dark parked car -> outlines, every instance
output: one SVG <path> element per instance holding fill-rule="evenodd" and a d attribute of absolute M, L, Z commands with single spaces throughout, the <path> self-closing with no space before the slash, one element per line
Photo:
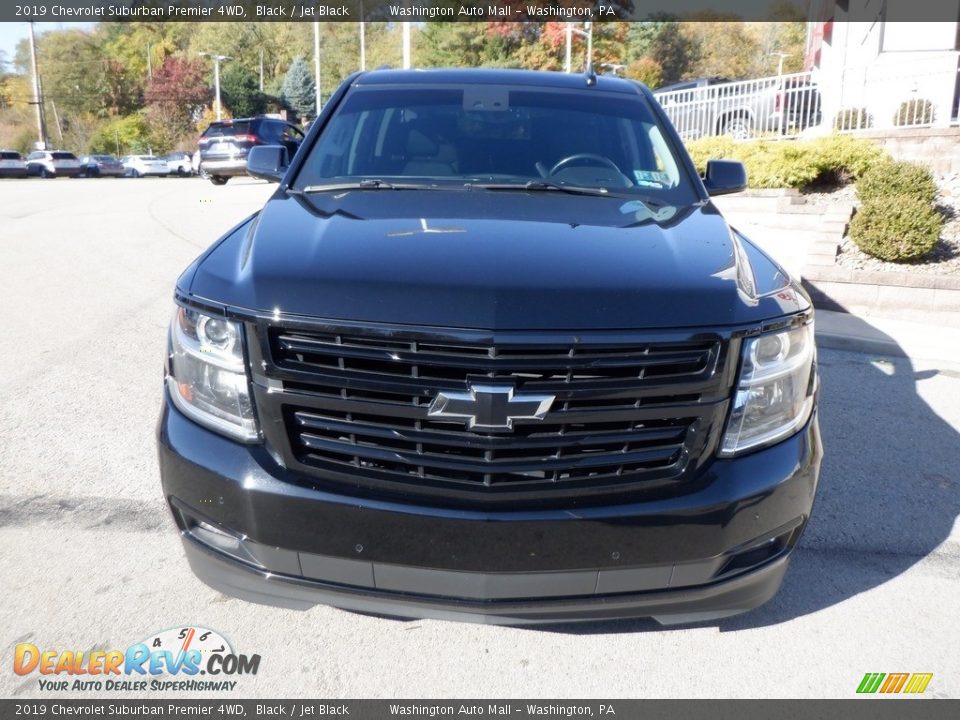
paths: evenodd
<path fill-rule="evenodd" d="M 0 178 L 6 177 L 21 178 L 27 176 L 27 167 L 25 161 L 19 152 L 12 150 L 0 150 Z"/>
<path fill-rule="evenodd" d="M 80 161 L 73 153 L 62 151 L 48 151 L 44 150 L 31 152 L 27 158 L 27 169 L 29 174 L 45 178 L 68 177 L 77 177 L 81 171 Z"/>
<path fill-rule="evenodd" d="M 125 173 L 125 168 L 121 161 L 117 158 L 111 155 L 90 155 L 80 158 L 80 176 L 93 178 L 100 177 L 122 177 Z"/>
<path fill-rule="evenodd" d="M 284 146 L 292 157 L 303 138 L 303 132 L 293 124 L 279 119 L 263 117 L 256 117 L 213 122 L 202 134 L 198 144 L 200 156 L 199 173 L 217 185 L 225 184 L 232 176 L 245 176 L 247 156 L 252 147 L 263 144 Z"/>
<path fill-rule="evenodd" d="M 366 612 L 514 624 L 647 616 L 669 623 L 717 618 L 754 608 L 774 596 L 812 510 L 822 454 L 816 411 L 818 388 L 811 302 L 797 281 L 726 222 L 709 197 L 746 186 L 740 163 L 711 160 L 702 181 L 665 115 L 646 87 L 618 78 L 503 70 L 373 71 L 352 76 L 336 91 L 293 159 L 285 146 L 256 146 L 249 155 L 249 172 L 280 184 L 264 208 L 229 231 L 196 260 L 177 281 L 158 440 L 162 484 L 193 570 L 203 581 L 229 595 L 298 609 L 321 603 Z"/>

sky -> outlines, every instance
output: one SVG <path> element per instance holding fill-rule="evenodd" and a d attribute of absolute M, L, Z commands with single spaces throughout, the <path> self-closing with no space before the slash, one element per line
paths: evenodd
<path fill-rule="evenodd" d="M 28 22 L 0 22 L 0 50 L 5 52 L 9 61 L 13 60 L 17 43 L 29 35 Z M 45 23 L 35 23 L 35 33 L 40 34 L 45 31 L 69 27 L 88 28 L 95 24 L 90 22 L 63 23 L 59 22 L 47 22 Z"/>

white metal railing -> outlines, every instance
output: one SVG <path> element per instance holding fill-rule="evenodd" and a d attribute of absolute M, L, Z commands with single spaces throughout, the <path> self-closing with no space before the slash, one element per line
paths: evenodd
<path fill-rule="evenodd" d="M 822 131 L 854 132 L 869 129 L 882 130 L 907 127 L 946 126 L 956 117 L 956 95 L 958 63 L 957 53 L 941 53 L 936 57 L 913 63 L 883 57 L 869 66 L 843 69 L 831 74 L 821 71 L 786 74 L 744 81 L 711 83 L 688 89 L 653 92 L 683 140 L 722 135 L 743 139 L 754 137 L 785 138 L 796 136 L 808 128 L 818 127 Z"/>
<path fill-rule="evenodd" d="M 956 95 L 959 52 L 937 52 L 920 59 L 903 59 L 892 53 L 883 55 L 868 65 L 844 68 L 834 77 L 821 76 L 825 109 L 830 110 L 830 127 L 843 131 L 849 131 L 949 125 L 956 112 Z"/>
<path fill-rule="evenodd" d="M 810 72 L 779 75 L 744 81 L 712 83 L 693 88 L 653 93 L 683 139 L 726 134 L 738 139 L 760 136 L 782 137 L 795 135 L 804 129 L 821 124 L 822 114 L 820 92 Z"/>

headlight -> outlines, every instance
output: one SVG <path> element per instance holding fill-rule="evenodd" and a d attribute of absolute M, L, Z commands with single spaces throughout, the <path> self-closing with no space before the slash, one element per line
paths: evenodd
<path fill-rule="evenodd" d="M 178 307 L 170 326 L 170 359 L 167 383 L 173 402 L 183 413 L 204 426 L 243 441 L 257 440 L 259 436 L 256 418 L 250 395 L 248 379 L 244 363 L 242 332 L 240 324 L 225 319 L 205 315 L 195 310 Z"/>
<path fill-rule="evenodd" d="M 720 452 L 724 456 L 729 456 L 746 450 L 778 441 L 794 433 L 806 423 L 812 410 L 815 387 L 813 368 L 815 349 L 813 322 L 805 325 L 748 339 L 743 343 L 742 364 L 737 387 Z"/>

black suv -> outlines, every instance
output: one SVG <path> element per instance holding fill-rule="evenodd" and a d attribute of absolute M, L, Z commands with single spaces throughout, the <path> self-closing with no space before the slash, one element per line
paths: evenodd
<path fill-rule="evenodd" d="M 199 174 L 217 185 L 223 185 L 233 176 L 245 176 L 248 153 L 252 147 L 259 145 L 283 145 L 292 156 L 303 139 L 303 132 L 293 124 L 279 119 L 263 117 L 256 117 L 212 122 L 203 132 L 198 143 L 198 150 L 200 154 Z"/>
<path fill-rule="evenodd" d="M 816 411 L 818 388 L 812 306 L 797 282 L 722 218 L 709 195 L 742 189 L 747 178 L 738 162 L 711 161 L 701 181 L 671 124 L 646 88 L 623 79 L 519 70 L 373 71 L 353 76 L 337 90 L 292 160 L 284 146 L 258 146 L 250 153 L 249 172 L 280 184 L 262 210 L 231 229 L 178 279 L 158 437 L 162 483 L 193 570 L 203 581 L 229 595 L 298 609 L 324 603 L 357 611 L 514 624 L 644 616 L 670 623 L 716 618 L 751 609 L 775 595 L 812 509 L 822 453 Z"/>

